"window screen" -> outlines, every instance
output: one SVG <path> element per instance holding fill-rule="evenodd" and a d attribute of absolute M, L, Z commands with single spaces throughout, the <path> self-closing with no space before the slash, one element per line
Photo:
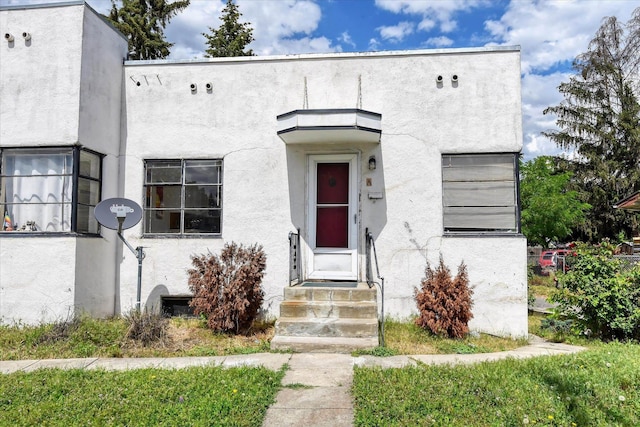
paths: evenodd
<path fill-rule="evenodd" d="M 444 226 L 445 232 L 501 232 L 518 233 L 518 221 L 517 172 L 516 168 L 517 154 L 509 153 L 507 154 L 476 154 L 442 155 Z"/>

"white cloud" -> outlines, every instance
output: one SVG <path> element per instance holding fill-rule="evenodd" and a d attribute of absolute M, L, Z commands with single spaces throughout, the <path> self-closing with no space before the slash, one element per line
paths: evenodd
<path fill-rule="evenodd" d="M 570 61 L 587 48 L 589 42 L 601 24 L 603 17 L 614 15 L 626 23 L 637 3 L 628 1 L 556 1 L 547 1 L 529 2 L 514 0 L 509 5 L 503 16 L 498 20 L 485 21 L 485 27 L 495 42 L 507 45 L 520 45 L 522 49 L 522 69 L 525 73 L 544 70 L 564 61 Z"/>
<path fill-rule="evenodd" d="M 394 26 L 382 26 L 377 28 L 376 30 L 379 31 L 380 35 L 383 40 L 388 40 L 392 42 L 399 42 L 403 40 L 406 36 L 412 34 L 414 31 L 414 24 L 408 21 L 404 21 Z"/>
<path fill-rule="evenodd" d="M 340 52 L 342 51 L 342 47 L 332 45 L 332 41 L 325 37 L 317 37 L 313 38 L 305 37 L 304 38 L 290 39 L 282 39 L 275 41 L 272 46 L 263 48 L 260 55 L 285 54 L 312 53 Z"/>
<path fill-rule="evenodd" d="M 347 44 L 354 48 L 356 47 L 356 45 L 353 41 L 348 31 L 344 31 L 338 39 L 340 41 L 343 43 Z"/>
<path fill-rule="evenodd" d="M 368 47 L 370 51 L 375 51 L 379 50 L 380 43 L 376 38 L 372 38 L 369 40 L 369 44 Z"/>
<path fill-rule="evenodd" d="M 434 37 L 427 39 L 426 44 L 431 46 L 440 47 L 445 47 L 453 45 L 454 41 L 445 36 L 441 36 L 439 37 Z"/>
<path fill-rule="evenodd" d="M 340 46 L 334 46 L 328 38 L 321 36 L 313 37 L 312 34 L 317 30 L 322 14 L 320 6 L 311 0 L 237 0 L 239 8 L 243 14 L 243 18 L 250 22 L 254 30 L 253 34 L 255 39 L 251 46 L 258 55 L 284 54 L 293 53 L 332 52 L 341 50 Z"/>
<path fill-rule="evenodd" d="M 425 18 L 420 22 L 418 26 L 418 30 L 427 32 L 432 30 L 436 25 L 436 23 L 433 19 Z"/>
<path fill-rule="evenodd" d="M 522 106 L 524 146 L 524 154 L 527 159 L 535 156 L 549 154 L 557 154 L 562 151 L 555 144 L 540 132 L 557 129 L 555 122 L 556 118 L 552 115 L 543 115 L 543 110 L 548 107 L 558 105 L 563 99 L 557 88 L 562 82 L 568 81 L 570 74 L 560 72 L 547 75 L 525 74 L 522 80 Z"/>
<path fill-rule="evenodd" d="M 422 20 L 418 27 L 419 30 L 426 31 L 432 30 L 435 26 L 439 26 L 440 31 L 447 33 L 457 29 L 457 23 L 453 18 L 454 14 L 461 11 L 469 11 L 474 8 L 491 3 L 487 0 L 449 0 L 445 1 L 421 0 L 375 0 L 375 4 L 380 8 L 397 14 L 414 15 L 420 16 Z"/>
<path fill-rule="evenodd" d="M 485 21 L 485 28 L 495 42 L 487 44 L 520 45 L 522 56 L 522 101 L 524 148 L 525 158 L 549 154 L 555 155 L 563 152 L 556 144 L 541 134 L 542 131 L 556 130 L 555 117 L 542 115 L 543 110 L 547 107 L 559 104 L 563 99 L 557 88 L 561 82 L 569 81 L 570 73 L 551 72 L 557 65 L 561 68 L 587 49 L 589 42 L 595 34 L 605 16 L 617 16 L 621 21 L 626 22 L 637 5 L 632 2 L 618 0 L 581 2 L 573 1 L 548 1 L 528 2 L 512 0 L 501 19 Z"/>

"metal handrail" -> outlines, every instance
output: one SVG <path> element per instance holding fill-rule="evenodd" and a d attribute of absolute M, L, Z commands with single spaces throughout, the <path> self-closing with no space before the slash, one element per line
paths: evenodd
<path fill-rule="evenodd" d="M 368 229 L 365 230 L 366 246 L 366 278 L 369 289 L 375 285 L 379 286 L 381 297 L 381 311 L 379 317 L 380 318 L 379 323 L 379 344 L 381 347 L 385 347 L 384 330 L 384 324 L 385 320 L 384 313 L 384 277 L 380 275 L 377 253 L 373 236 Z M 375 263 L 376 281 L 373 276 L 372 263 L 372 256 Z"/>
<path fill-rule="evenodd" d="M 289 240 L 289 286 L 292 286 L 301 283 L 302 279 L 301 272 L 301 262 L 300 239 L 300 229 L 298 228 L 296 233 L 290 231 L 288 236 Z"/>

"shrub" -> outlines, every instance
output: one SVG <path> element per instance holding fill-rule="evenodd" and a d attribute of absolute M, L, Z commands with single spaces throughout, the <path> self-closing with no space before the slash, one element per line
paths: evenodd
<path fill-rule="evenodd" d="M 572 319 L 577 330 L 606 340 L 621 339 L 640 339 L 640 265 L 629 269 L 623 268 L 620 260 L 613 258 L 613 246 L 607 242 L 597 247 L 580 246 L 578 253 L 572 262 L 572 268 L 566 274 L 559 277 L 561 289 L 551 294 L 550 299 L 558 304 L 555 315 L 559 318 Z"/>
<path fill-rule="evenodd" d="M 434 271 L 428 263 L 425 271 L 426 277 L 422 280 L 420 289 L 415 288 L 414 293 L 417 303 L 419 315 L 415 322 L 420 327 L 431 330 L 434 334 L 454 338 L 462 338 L 469 332 L 468 323 L 473 316 L 471 312 L 472 302 L 471 296 L 472 292 L 469 286 L 466 266 L 463 261 L 459 266 L 457 276 L 453 280 L 450 271 L 445 265 L 441 255 L 438 267 Z"/>
<path fill-rule="evenodd" d="M 79 328 L 81 321 L 79 317 L 71 315 L 65 319 L 54 322 L 48 330 L 38 337 L 37 342 L 39 344 L 55 343 L 66 340 Z"/>
<path fill-rule="evenodd" d="M 261 286 L 266 266 L 266 256 L 261 246 L 255 244 L 249 247 L 244 247 L 233 242 L 225 244 L 220 256 L 213 254 L 192 256 L 192 263 L 194 268 L 188 270 L 189 278 L 189 287 L 193 294 L 190 304 L 197 316 L 201 314 L 206 317 L 208 327 L 216 331 L 240 333 L 248 330 L 257 316 L 265 295 Z"/>
<path fill-rule="evenodd" d="M 156 343 L 163 343 L 168 337 L 168 328 L 169 324 L 168 319 L 164 317 L 161 313 L 156 313 L 145 309 L 142 311 L 135 309 L 124 316 L 129 325 L 126 336 L 128 338 L 139 342 L 146 346 Z"/>

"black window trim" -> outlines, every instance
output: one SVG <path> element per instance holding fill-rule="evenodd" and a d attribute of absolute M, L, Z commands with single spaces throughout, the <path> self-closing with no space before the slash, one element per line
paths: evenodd
<path fill-rule="evenodd" d="M 98 200 L 102 200 L 103 164 L 103 159 L 107 155 L 91 149 L 79 144 L 71 145 L 24 146 L 10 146 L 0 147 L 0 180 L 4 176 L 2 171 L 3 157 L 5 151 L 53 150 L 71 150 L 72 154 L 72 162 L 73 170 L 71 175 L 72 187 L 71 216 L 71 220 L 70 231 L 23 231 L 15 230 L 10 232 L 0 231 L 0 237 L 40 237 L 44 236 L 53 237 L 69 236 L 78 237 L 101 237 L 101 227 L 98 223 L 97 233 L 83 232 L 77 232 L 77 225 L 78 191 L 80 151 L 84 151 L 90 153 L 99 157 L 99 166 L 100 168 L 99 179 L 83 176 L 82 177 L 86 179 L 90 179 L 99 183 L 98 192 Z M 53 174 L 49 176 L 67 176 L 63 174 Z M 4 217 L 4 211 L 1 216 Z"/>
<path fill-rule="evenodd" d="M 143 161 L 143 169 L 142 204 L 143 216 L 141 237 L 147 239 L 222 239 L 224 218 L 224 181 L 225 177 L 224 166 L 224 157 L 189 157 L 187 158 L 145 158 Z M 147 169 L 148 162 L 180 162 L 181 168 L 181 211 L 185 210 L 182 204 L 185 189 L 184 176 L 184 165 L 186 161 L 219 161 L 221 170 L 220 185 L 222 194 L 220 204 L 220 233 L 146 233 L 146 207 Z M 181 217 L 181 228 L 183 226 Z"/>

